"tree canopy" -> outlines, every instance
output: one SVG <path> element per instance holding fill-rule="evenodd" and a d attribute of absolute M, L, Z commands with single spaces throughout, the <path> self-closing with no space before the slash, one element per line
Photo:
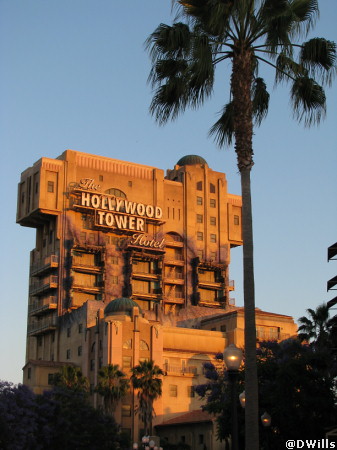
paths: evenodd
<path fill-rule="evenodd" d="M 137 393 L 139 404 L 136 410 L 139 413 L 144 424 L 145 434 L 151 434 L 152 430 L 152 420 L 154 413 L 153 402 L 162 395 L 162 380 L 161 378 L 164 374 L 162 370 L 159 366 L 155 365 L 153 360 L 140 361 L 139 365 L 135 366 L 131 369 L 132 373 L 131 380 L 133 387 L 139 392 Z"/>
<path fill-rule="evenodd" d="M 325 437 L 326 430 L 335 424 L 337 419 L 336 396 L 336 380 L 331 369 L 331 359 L 328 349 L 317 350 L 310 346 L 301 344 L 298 340 L 290 339 L 280 343 L 274 342 L 262 342 L 257 350 L 257 360 L 259 387 L 259 417 L 266 411 L 271 415 L 271 429 L 265 429 L 260 422 L 260 441 L 262 449 L 284 449 L 287 439 L 303 439 L 303 435 L 309 439 L 320 439 Z M 217 415 L 218 429 L 218 434 L 221 439 L 228 439 L 231 432 L 231 410 L 229 386 L 227 382 L 227 375 L 223 365 L 209 363 L 205 364 L 205 372 L 208 382 L 202 385 L 197 386 L 196 391 L 206 402 L 203 408 L 211 413 Z M 238 397 L 240 441 L 243 449 L 244 433 L 244 412 L 240 405 Z M 244 367 L 239 376 L 239 390 L 244 391 Z M 222 354 L 217 359 L 221 362 Z"/>

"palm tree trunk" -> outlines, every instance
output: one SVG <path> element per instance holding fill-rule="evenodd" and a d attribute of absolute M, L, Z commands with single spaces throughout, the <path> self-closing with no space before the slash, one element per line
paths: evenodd
<path fill-rule="evenodd" d="M 242 211 L 243 250 L 244 302 L 245 330 L 245 392 L 246 396 L 245 417 L 245 422 L 246 450 L 258 450 L 259 446 L 258 413 L 258 387 L 256 357 L 256 334 L 255 311 L 255 294 L 254 277 L 253 254 L 252 208 L 251 203 L 250 169 L 241 171 L 242 204 L 243 203 Z"/>
<path fill-rule="evenodd" d="M 237 154 L 238 166 L 241 176 L 243 258 L 243 273 L 245 324 L 245 389 L 246 395 L 245 418 L 245 450 L 259 450 L 259 445 L 257 368 L 256 361 L 256 339 L 255 306 L 254 272 L 253 261 L 253 236 L 251 195 L 250 172 L 253 165 L 253 155 L 252 142 L 253 130 L 252 111 L 251 90 L 253 75 L 252 57 L 251 53 L 243 48 L 236 48 L 233 60 L 233 69 L 231 81 L 231 87 L 233 96 L 234 116 L 235 149 Z"/>

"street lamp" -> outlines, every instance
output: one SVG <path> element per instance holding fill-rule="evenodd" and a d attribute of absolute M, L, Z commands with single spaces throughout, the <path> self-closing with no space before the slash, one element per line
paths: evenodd
<path fill-rule="evenodd" d="M 266 412 L 264 412 L 261 416 L 261 421 L 263 426 L 265 427 L 269 427 L 271 423 L 271 416 Z"/>
<path fill-rule="evenodd" d="M 243 391 L 239 396 L 240 403 L 242 408 L 245 408 L 245 391 Z"/>
<path fill-rule="evenodd" d="M 242 350 L 238 348 L 233 344 L 231 344 L 224 350 L 224 361 L 227 369 L 228 375 L 231 385 L 231 392 L 232 414 L 232 450 L 238 450 L 238 429 L 237 406 L 237 394 L 236 383 L 238 376 L 238 371 L 242 361 Z"/>

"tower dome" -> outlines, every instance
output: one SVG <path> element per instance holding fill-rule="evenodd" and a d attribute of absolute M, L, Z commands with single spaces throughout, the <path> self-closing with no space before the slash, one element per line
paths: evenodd
<path fill-rule="evenodd" d="M 122 298 L 117 298 L 113 300 L 105 307 L 104 314 L 106 316 L 120 314 L 125 314 L 131 316 L 132 311 L 134 307 L 140 308 L 139 309 L 139 313 L 142 314 L 142 311 L 140 307 L 136 302 L 129 298 L 121 297 Z"/>
<path fill-rule="evenodd" d="M 177 162 L 177 165 L 181 166 L 188 165 L 207 164 L 206 160 L 202 157 L 197 155 L 187 155 L 183 157 Z"/>

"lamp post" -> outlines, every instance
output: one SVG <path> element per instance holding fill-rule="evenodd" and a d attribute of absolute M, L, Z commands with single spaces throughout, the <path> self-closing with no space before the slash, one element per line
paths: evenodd
<path fill-rule="evenodd" d="M 243 355 L 241 349 L 237 348 L 234 344 L 230 344 L 224 351 L 224 361 L 227 369 L 229 380 L 231 384 L 231 392 L 232 414 L 232 450 L 238 450 L 238 429 L 237 406 L 237 394 L 236 383 L 238 376 L 238 371 L 241 364 Z"/>
<path fill-rule="evenodd" d="M 261 416 L 261 422 L 264 428 L 269 428 L 271 424 L 271 416 L 265 411 Z M 270 431 L 268 430 L 267 432 L 267 429 L 265 434 L 264 434 L 266 441 L 266 449 L 268 449 L 271 447 L 270 444 Z"/>

